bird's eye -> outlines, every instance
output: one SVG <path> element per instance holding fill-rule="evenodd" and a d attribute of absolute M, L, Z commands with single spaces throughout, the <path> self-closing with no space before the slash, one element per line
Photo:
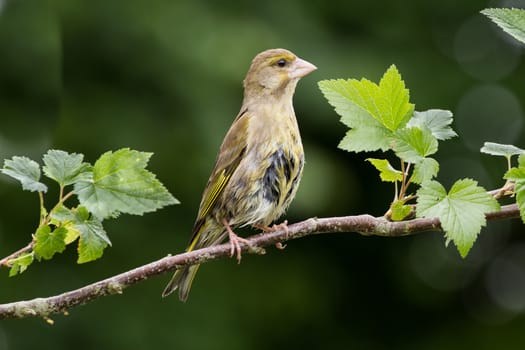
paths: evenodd
<path fill-rule="evenodd" d="M 286 66 L 287 62 L 285 59 L 281 59 L 276 62 L 277 66 L 281 67 L 281 68 Z"/>

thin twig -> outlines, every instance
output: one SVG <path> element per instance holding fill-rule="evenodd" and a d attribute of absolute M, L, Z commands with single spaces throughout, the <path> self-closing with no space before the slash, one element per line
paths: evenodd
<path fill-rule="evenodd" d="M 10 260 L 14 259 L 20 256 L 25 253 L 29 252 L 33 249 L 34 243 L 32 240 L 31 242 L 24 247 L 1 259 L 0 262 L 0 267 L 9 267 L 9 264 Z"/>
<path fill-rule="evenodd" d="M 206 262 L 230 256 L 230 244 L 225 244 L 219 245 L 167 257 L 81 288 L 58 295 L 45 298 L 39 298 L 0 305 L 0 319 L 8 318 L 41 317 L 50 322 L 49 315 L 60 313 L 66 314 L 71 307 L 81 305 L 107 295 L 121 294 L 125 288 L 151 277 L 189 265 Z M 344 232 L 356 232 L 366 236 L 399 237 L 427 231 L 441 231 L 440 220 L 433 218 L 414 219 L 408 221 L 394 222 L 388 221 L 382 217 L 377 218 L 369 215 L 352 216 L 325 218 L 312 218 L 269 233 L 263 233 L 249 237 L 250 244 L 255 247 L 262 247 L 269 246 L 310 235 L 327 233 Z M 502 206 L 500 211 L 486 214 L 487 220 L 496 220 L 514 218 L 521 216 L 517 204 Z M 246 254 L 252 251 L 246 244 L 241 244 L 242 252 Z"/>

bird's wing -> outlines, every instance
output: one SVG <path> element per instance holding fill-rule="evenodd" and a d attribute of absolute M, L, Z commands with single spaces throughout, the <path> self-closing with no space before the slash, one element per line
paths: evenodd
<path fill-rule="evenodd" d="M 243 157 L 247 147 L 247 137 L 249 117 L 245 109 L 237 117 L 226 135 L 218 155 L 216 163 L 204 192 L 201 202 L 197 219 L 193 229 L 191 240 L 187 250 L 191 251 L 200 237 L 201 229 L 208 215 L 212 209 L 217 203 L 217 201 Z"/>

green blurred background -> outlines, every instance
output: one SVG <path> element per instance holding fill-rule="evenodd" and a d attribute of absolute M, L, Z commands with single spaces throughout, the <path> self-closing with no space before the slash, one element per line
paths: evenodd
<path fill-rule="evenodd" d="M 318 71 L 300 81 L 294 102 L 304 141 L 307 160 L 302 186 L 286 217 L 291 223 L 305 218 L 366 213 L 382 215 L 392 196 L 391 185 L 381 183 L 374 169 L 363 160 L 375 154 L 350 154 L 336 148 L 346 130 L 315 85 L 321 79 L 367 77 L 375 82 L 393 62 L 402 74 L 418 111 L 433 108 L 450 109 L 455 115 L 454 127 L 461 137 L 442 143 L 437 157 L 441 164 L 439 179 L 448 186 L 458 178 L 473 177 L 488 189 L 500 187 L 505 161 L 478 153 L 484 141 L 511 143 L 524 148 L 525 67 L 522 48 L 478 13 L 483 7 L 524 7 L 525 1 L 340 1 L 310 0 L 306 1 L 102 0 L 82 1 L 0 0 L 0 159 L 22 154 L 37 160 L 51 147 L 84 154 L 91 163 L 104 151 L 127 147 L 155 153 L 149 167 L 182 203 L 142 217 L 124 216 L 104 224 L 113 244 L 99 261 L 77 266 L 74 246 L 48 263 L 35 264 L 21 276 L 8 278 L 6 269 L 0 275 L 0 303 L 51 295 L 70 290 L 183 250 L 189 236 L 200 198 L 221 140 L 239 108 L 242 95 L 241 82 L 254 55 L 267 48 L 285 47 L 318 66 Z M 353 233 L 321 235 L 290 242 L 284 252 L 269 248 L 266 257 L 246 256 L 240 266 L 232 258 L 208 264 L 201 269 L 187 304 L 180 303 L 176 297 L 161 299 L 160 294 L 170 275 L 154 278 L 126 290 L 122 296 L 107 297 L 71 310 L 69 316 L 54 316 L 54 327 L 39 319 L 0 321 L 0 350 L 39 348 L 46 349 L 265 349 L 344 348 L 367 349 L 521 349 L 525 340 L 525 242 L 520 221 L 494 222 L 484 229 L 469 257 L 462 260 L 452 245 L 446 248 L 441 233 L 428 233 L 397 239 L 363 237 Z M 4 177 L 0 178 L 0 256 L 5 256 L 26 244 L 37 222 L 38 199 Z"/>

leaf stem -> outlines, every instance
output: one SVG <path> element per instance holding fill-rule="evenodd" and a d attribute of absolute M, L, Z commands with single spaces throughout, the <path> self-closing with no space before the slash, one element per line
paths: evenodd
<path fill-rule="evenodd" d="M 405 171 L 408 178 L 408 174 L 410 170 L 411 164 L 412 163 L 407 163 L 407 164 Z"/>
<path fill-rule="evenodd" d="M 394 183 L 395 187 L 395 191 L 394 200 L 395 202 L 398 198 L 398 181 L 395 181 Z"/>
<path fill-rule="evenodd" d="M 45 221 L 47 214 L 45 209 L 44 202 L 43 192 L 39 191 L 38 193 L 39 197 L 40 209 L 40 213 L 39 226 L 43 224 Z"/>
<path fill-rule="evenodd" d="M 417 195 L 409 195 L 411 196 L 407 196 L 403 198 L 404 203 L 405 203 L 412 200 L 417 198 Z"/>
<path fill-rule="evenodd" d="M 411 181 L 410 182 L 409 172 L 411 167 L 411 163 L 407 163 L 407 165 L 405 170 L 406 176 L 406 180 L 404 184 L 404 191 L 403 196 L 404 196 L 409 186 Z"/>
<path fill-rule="evenodd" d="M 62 193 L 60 196 L 59 202 L 51 209 L 50 213 L 57 209 L 60 205 L 64 205 L 62 204 L 73 195 L 74 195 L 74 191 L 71 191 L 64 195 Z M 50 220 L 50 216 L 51 215 L 47 214 L 42 222 L 41 222 L 40 226 L 42 226 L 44 224 L 48 224 Z"/>
<path fill-rule="evenodd" d="M 72 196 L 74 195 L 74 191 L 71 191 L 69 192 L 65 195 L 61 197 L 61 199 L 59 203 L 57 203 L 57 205 L 62 204 L 68 199 Z"/>
<path fill-rule="evenodd" d="M 410 167 L 410 163 L 406 163 L 408 164 L 405 167 L 405 163 L 402 159 L 401 162 L 401 171 L 403 175 L 402 180 L 400 191 L 398 196 L 397 199 L 402 200 L 405 195 L 405 194 L 407 187 L 407 174 Z"/>

